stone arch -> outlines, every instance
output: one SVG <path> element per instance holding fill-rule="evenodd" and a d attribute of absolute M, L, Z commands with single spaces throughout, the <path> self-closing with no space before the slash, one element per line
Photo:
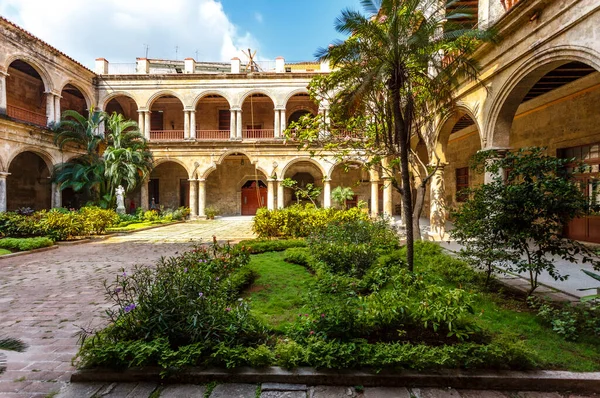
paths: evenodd
<path fill-rule="evenodd" d="M 52 207 L 52 186 L 50 178 L 53 171 L 52 163 L 46 154 L 32 148 L 19 150 L 11 159 L 7 170 L 9 174 L 6 181 L 6 190 L 7 210 L 15 210 L 21 207 L 30 207 L 35 210 L 46 209 Z"/>
<path fill-rule="evenodd" d="M 482 134 L 476 114 L 466 103 L 459 102 L 452 110 L 442 117 L 437 126 L 432 146 L 434 148 L 428 148 L 430 153 L 429 159 L 437 157 L 441 163 L 446 163 L 446 151 L 450 135 L 454 127 L 459 120 L 465 116 L 468 116 L 473 122 L 478 133 L 481 147 L 484 148 L 484 137 Z"/>
<path fill-rule="evenodd" d="M 146 109 L 151 109 L 152 106 L 156 100 L 164 96 L 172 96 L 178 99 L 181 103 L 183 108 L 185 109 L 185 103 L 183 98 L 179 94 L 172 90 L 160 90 L 155 93 L 151 96 L 150 97 L 146 103 Z"/>
<path fill-rule="evenodd" d="M 299 157 L 292 160 L 288 161 L 282 169 L 280 177 L 282 180 L 285 176 L 290 167 L 300 162 L 306 162 L 311 163 L 319 169 L 321 173 L 323 178 L 326 178 L 328 175 L 324 167 L 319 162 L 312 158 L 308 157 Z"/>
<path fill-rule="evenodd" d="M 128 97 L 130 99 L 135 103 L 139 110 L 140 106 L 136 99 L 131 93 L 124 91 L 114 91 L 107 95 L 101 100 L 99 102 L 100 105 L 102 110 L 105 110 L 109 102 L 114 99 L 120 96 Z"/>
<path fill-rule="evenodd" d="M 36 70 L 36 71 L 40 76 L 44 85 L 45 91 L 50 92 L 54 91 L 54 84 L 48 72 L 36 59 L 25 54 L 16 54 L 6 58 L 4 66 L 4 70 L 8 72 L 10 65 L 15 61 L 21 61 L 26 63 Z"/>
<path fill-rule="evenodd" d="M 355 163 L 360 164 L 362 168 L 363 167 L 365 166 L 365 161 L 362 160 L 358 158 L 346 158 L 348 159 L 343 159 L 333 162 L 328 170 L 326 175 L 328 179 L 331 179 L 332 174 L 336 167 L 340 166 L 341 165 L 351 163 Z"/>
<path fill-rule="evenodd" d="M 85 88 L 80 84 L 72 79 L 70 79 L 65 81 L 60 85 L 60 89 L 59 93 L 63 91 L 67 85 L 70 85 L 76 88 L 80 91 L 83 96 L 86 103 L 87 109 L 88 109 L 94 105 L 92 101 L 93 97 L 94 97 L 93 93 L 89 90 Z"/>
<path fill-rule="evenodd" d="M 298 89 L 292 90 L 291 92 L 287 93 L 287 94 L 284 100 L 281 105 L 281 106 L 286 107 L 289 100 L 294 96 L 298 94 L 309 94 L 309 92 L 307 88 L 300 88 Z"/>
<path fill-rule="evenodd" d="M 31 146 L 27 146 L 19 148 L 8 156 L 8 159 L 6 165 L 8 169 L 15 158 L 22 153 L 27 152 L 31 152 L 37 155 L 45 162 L 48 169 L 52 172 L 55 165 L 59 163 L 54 158 L 54 157 L 44 150 L 37 147 Z"/>
<path fill-rule="evenodd" d="M 246 99 L 255 94 L 261 94 L 267 96 L 272 102 L 275 107 L 277 103 L 277 101 L 276 96 L 272 93 L 267 90 L 257 89 L 252 89 L 242 94 L 242 95 L 239 100 L 237 105 L 238 107 L 242 107 Z"/>
<path fill-rule="evenodd" d="M 195 97 L 192 103 L 192 109 L 196 109 L 198 105 L 200 100 L 209 95 L 217 95 L 222 97 L 228 102 L 230 109 L 232 106 L 233 101 L 226 92 L 218 90 L 205 90 L 207 91 L 203 91 Z"/>
<path fill-rule="evenodd" d="M 155 157 L 153 164 L 153 168 L 155 168 L 162 164 L 169 162 L 173 162 L 178 164 L 183 167 L 188 175 L 189 179 L 191 176 L 188 166 L 182 161 L 176 158 L 160 158 L 156 159 Z"/>
<path fill-rule="evenodd" d="M 508 148 L 509 144 L 509 135 L 513 120 L 521 101 L 534 84 L 543 76 L 552 70 L 568 62 L 577 61 L 588 65 L 600 72 L 600 54 L 589 48 L 578 46 L 564 45 L 550 48 L 534 54 L 520 64 L 506 81 L 494 98 L 489 108 L 488 118 L 485 124 L 484 147 Z"/>

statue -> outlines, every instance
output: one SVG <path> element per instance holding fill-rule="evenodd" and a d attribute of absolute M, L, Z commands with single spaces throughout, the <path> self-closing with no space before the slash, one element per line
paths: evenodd
<path fill-rule="evenodd" d="M 117 204 L 116 212 L 119 214 L 125 214 L 126 212 L 124 201 L 124 197 L 125 191 L 121 184 L 116 189 L 115 191 Z"/>

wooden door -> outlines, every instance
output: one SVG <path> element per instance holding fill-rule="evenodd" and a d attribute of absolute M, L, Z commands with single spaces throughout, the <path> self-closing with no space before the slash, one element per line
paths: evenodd
<path fill-rule="evenodd" d="M 242 196 L 241 215 L 255 215 L 258 208 L 266 206 L 267 200 L 267 188 L 261 187 L 257 188 L 254 182 L 251 186 L 242 188 Z"/>

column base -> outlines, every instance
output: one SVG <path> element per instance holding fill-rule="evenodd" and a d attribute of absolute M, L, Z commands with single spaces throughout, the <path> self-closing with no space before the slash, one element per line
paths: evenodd
<path fill-rule="evenodd" d="M 436 242 L 449 241 L 450 239 L 450 235 L 446 232 L 439 232 L 429 231 L 425 234 L 428 239 L 428 240 Z"/>

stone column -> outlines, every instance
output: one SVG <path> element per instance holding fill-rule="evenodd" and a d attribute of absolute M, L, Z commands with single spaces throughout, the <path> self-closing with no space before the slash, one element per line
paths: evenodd
<path fill-rule="evenodd" d="M 149 202 L 148 183 L 148 179 L 146 179 L 142 181 L 140 189 L 140 198 L 141 204 L 140 202 L 140 207 L 145 211 L 149 210 Z"/>
<path fill-rule="evenodd" d="M 383 212 L 385 217 L 392 217 L 393 215 L 392 184 L 391 180 L 392 180 L 390 165 L 388 159 L 382 159 L 383 184 Z"/>
<path fill-rule="evenodd" d="M 206 200 L 206 180 L 202 178 L 198 180 L 198 216 L 203 217 L 207 214 L 205 214 Z"/>
<path fill-rule="evenodd" d="M 192 140 L 196 140 L 196 128 L 197 130 L 196 123 L 196 112 L 197 111 L 193 110 L 189 112 L 190 116 L 190 139 Z"/>
<path fill-rule="evenodd" d="M 445 164 L 440 164 L 436 170 L 431 180 L 430 195 L 430 236 L 435 240 L 443 240 L 445 233 L 445 225 L 447 216 L 447 212 L 445 204 L 445 193 L 444 172 Z"/>
<path fill-rule="evenodd" d="M 505 174 L 503 169 L 498 170 L 498 174 L 490 172 L 486 169 L 486 170 L 484 174 L 484 183 L 491 183 L 496 177 L 499 174 L 503 181 L 505 180 Z M 495 158 L 489 160 L 500 159 L 501 159 L 505 157 L 507 152 L 509 151 L 509 148 L 488 148 L 482 150 L 485 151 L 492 150 L 496 151 L 497 155 Z"/>
<path fill-rule="evenodd" d="M 379 181 L 377 180 L 371 180 L 371 216 L 373 217 L 377 217 L 379 212 L 378 201 L 378 197 Z"/>
<path fill-rule="evenodd" d="M 274 137 L 276 138 L 280 137 L 282 132 L 280 129 L 280 111 L 279 109 L 275 109 L 274 112 Z"/>
<path fill-rule="evenodd" d="M 48 125 L 52 124 L 55 120 L 55 110 L 54 106 L 55 106 L 54 94 L 50 92 L 46 92 L 46 109 L 47 123 Z"/>
<path fill-rule="evenodd" d="M 236 117 L 236 138 L 238 139 L 242 139 L 242 126 L 243 128 L 242 119 L 242 111 L 241 109 L 236 111 L 237 116 Z"/>
<path fill-rule="evenodd" d="M 6 77 L 9 75 L 5 72 L 0 71 L 0 114 L 7 114 L 7 96 L 6 81 Z"/>
<path fill-rule="evenodd" d="M 267 190 L 268 188 L 267 195 L 267 206 L 268 210 L 274 210 L 275 208 L 275 203 L 274 199 L 275 197 L 274 186 L 275 180 L 273 179 L 267 179 Z"/>
<path fill-rule="evenodd" d="M 323 192 L 323 207 L 326 208 L 330 208 L 331 206 L 331 181 L 330 179 L 327 179 L 323 180 L 324 187 Z"/>
<path fill-rule="evenodd" d="M 198 214 L 198 202 L 197 179 L 189 179 L 190 186 L 189 187 L 189 194 L 190 214 L 190 218 L 193 219 L 197 218 Z"/>
<path fill-rule="evenodd" d="M 144 111 L 144 135 L 147 140 L 150 140 L 151 122 L 151 113 L 149 110 L 145 110 L 147 111 Z"/>
<path fill-rule="evenodd" d="M 234 109 L 230 109 L 230 139 L 235 139 L 237 134 L 236 123 L 236 117 L 237 111 Z"/>
<path fill-rule="evenodd" d="M 51 186 L 51 194 L 52 196 L 51 201 L 52 199 L 51 207 L 54 208 L 58 208 L 62 207 L 62 192 L 58 183 L 52 183 Z"/>
<path fill-rule="evenodd" d="M 286 111 L 285 109 L 281 109 L 280 112 L 280 133 L 282 136 L 287 126 L 286 121 Z"/>
<path fill-rule="evenodd" d="M 61 96 L 55 95 L 54 98 L 55 103 L 54 105 L 55 113 L 55 117 L 54 119 L 56 123 L 60 122 L 61 118 Z"/>
<path fill-rule="evenodd" d="M 277 208 L 280 209 L 284 208 L 284 192 L 283 179 L 279 179 L 278 181 L 277 179 Z"/>
<path fill-rule="evenodd" d="M 184 139 L 189 139 L 190 137 L 190 112 L 186 110 L 184 110 Z"/>
<path fill-rule="evenodd" d="M 7 208 L 7 182 L 6 180 L 10 173 L 4 172 L 0 172 L 0 212 L 6 212 Z"/>
<path fill-rule="evenodd" d="M 98 133 L 102 135 L 103 136 L 105 136 L 105 132 L 106 124 L 105 122 L 101 123 L 100 123 L 98 127 Z M 94 109 L 94 112 L 101 112 L 103 111 L 101 107 L 99 106 Z"/>
<path fill-rule="evenodd" d="M 145 122 L 144 124 L 145 120 L 144 111 L 139 111 L 138 109 L 138 126 L 140 134 L 145 135 L 145 127 L 144 129 Z"/>

